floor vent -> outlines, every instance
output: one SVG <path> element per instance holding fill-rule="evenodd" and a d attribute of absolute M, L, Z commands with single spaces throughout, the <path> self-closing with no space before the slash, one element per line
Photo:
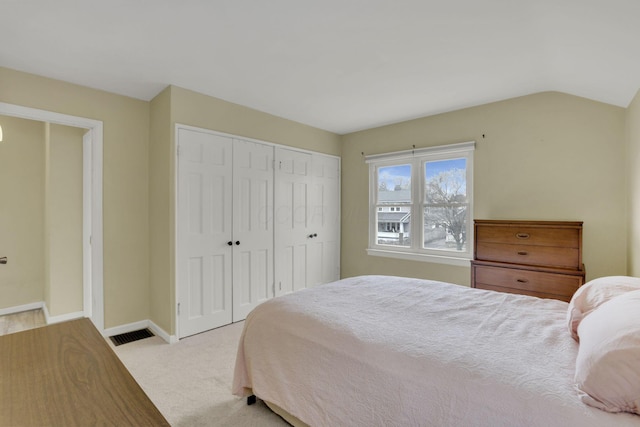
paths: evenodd
<path fill-rule="evenodd" d="M 110 338 L 114 345 L 117 346 L 128 343 L 151 337 L 155 335 L 148 329 L 143 329 L 139 330 L 112 336 Z"/>

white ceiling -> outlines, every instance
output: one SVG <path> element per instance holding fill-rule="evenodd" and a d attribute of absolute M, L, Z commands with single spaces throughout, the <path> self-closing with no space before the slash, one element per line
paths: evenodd
<path fill-rule="evenodd" d="M 340 134 L 536 92 L 555 90 L 626 107 L 640 87 L 640 0 L 194 0 L 0 0 L 0 66 L 50 77 L 149 101 L 169 83 Z"/>

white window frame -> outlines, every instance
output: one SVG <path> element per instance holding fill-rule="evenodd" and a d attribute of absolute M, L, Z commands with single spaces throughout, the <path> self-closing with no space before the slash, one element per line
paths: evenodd
<path fill-rule="evenodd" d="M 366 252 L 370 255 L 464 266 L 468 266 L 473 254 L 473 155 L 475 148 L 475 141 L 460 143 L 366 156 L 365 160 L 369 165 L 369 246 Z M 424 197 L 425 193 L 424 168 L 425 162 L 453 159 L 466 158 L 466 189 L 468 206 L 467 217 L 466 246 L 464 251 L 457 251 L 438 249 L 427 249 L 422 247 L 422 235 L 424 231 L 423 216 Z M 377 243 L 377 201 L 378 191 L 377 184 L 378 168 L 405 164 L 411 164 L 411 225 L 412 235 L 410 247 L 403 246 L 383 245 Z M 419 230 L 418 235 L 414 235 L 414 230 Z"/>

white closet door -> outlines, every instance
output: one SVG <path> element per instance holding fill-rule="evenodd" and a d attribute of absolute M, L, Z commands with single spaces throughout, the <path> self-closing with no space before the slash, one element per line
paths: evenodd
<path fill-rule="evenodd" d="M 281 295 L 307 287 L 308 244 L 311 240 L 309 226 L 309 203 L 311 180 L 312 154 L 278 147 L 275 153 L 276 159 L 275 178 L 276 182 L 275 191 L 275 213 L 274 217 L 275 237 L 275 259 L 276 295 Z"/>
<path fill-rule="evenodd" d="M 310 239 L 309 256 L 308 287 L 337 280 L 340 278 L 340 179 L 339 158 L 314 154 L 312 169 L 312 186 L 309 217 L 309 228 L 314 237 Z"/>
<path fill-rule="evenodd" d="M 266 145 L 242 140 L 234 140 L 233 195 L 233 322 L 243 320 L 253 308 L 274 295 L 273 272 L 273 159 L 274 147 Z"/>
<path fill-rule="evenodd" d="M 232 139 L 207 133 L 180 129 L 178 136 L 178 202 L 177 235 L 178 300 L 179 304 L 178 333 L 181 338 L 227 324 L 232 321 L 232 260 L 232 249 L 228 244 L 232 236 Z"/>

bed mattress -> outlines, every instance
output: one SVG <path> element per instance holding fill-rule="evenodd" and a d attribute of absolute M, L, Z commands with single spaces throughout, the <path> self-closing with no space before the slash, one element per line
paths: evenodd
<path fill-rule="evenodd" d="M 567 302 L 469 288 L 440 282 L 387 276 L 359 276 L 304 290 L 267 301 L 258 307 L 247 317 L 238 350 L 233 387 L 233 393 L 242 397 L 252 392 L 312 426 L 538 426 L 640 426 L 640 417 L 626 413 L 612 414 L 587 406 L 580 400 L 573 381 L 578 344 L 571 338 L 566 326 Z"/>

